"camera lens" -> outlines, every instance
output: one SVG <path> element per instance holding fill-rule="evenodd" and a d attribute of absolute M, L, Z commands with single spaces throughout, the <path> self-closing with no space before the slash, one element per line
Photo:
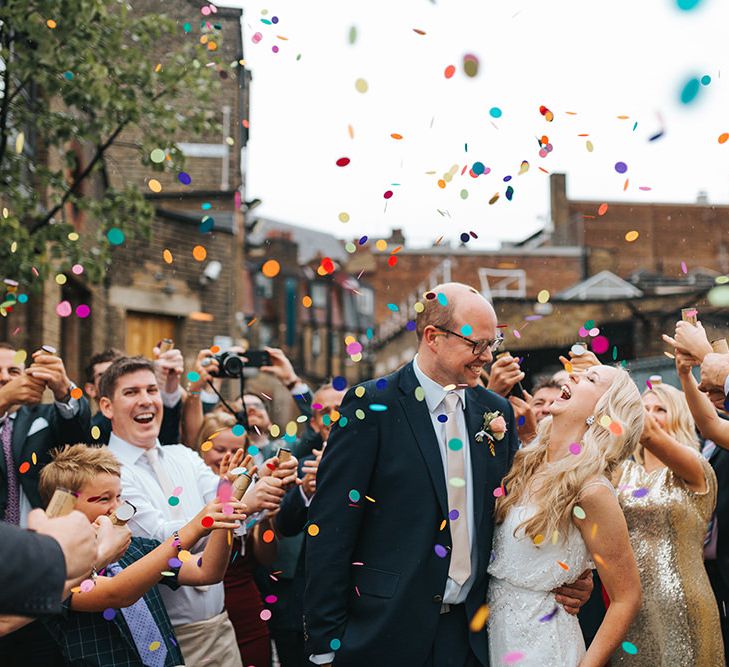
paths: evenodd
<path fill-rule="evenodd" d="M 227 375 L 233 377 L 237 377 L 241 375 L 243 370 L 243 363 L 241 359 L 238 355 L 231 355 L 226 358 L 223 364 L 224 370 Z"/>

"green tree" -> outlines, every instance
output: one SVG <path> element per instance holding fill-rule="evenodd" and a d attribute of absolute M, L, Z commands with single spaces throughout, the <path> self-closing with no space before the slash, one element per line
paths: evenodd
<path fill-rule="evenodd" d="M 200 42 L 219 41 L 220 36 L 214 22 L 193 20 L 182 25 L 160 14 L 142 14 L 133 10 L 124 0 L 0 0 L 0 277 L 16 280 L 27 290 L 60 264 L 63 270 L 82 260 L 88 280 L 99 282 L 109 265 L 112 247 L 106 233 L 117 227 L 127 239 L 147 236 L 155 211 L 137 187 L 130 185 L 115 190 L 105 179 L 105 154 L 121 137 L 135 137 L 129 148 L 138 151 L 140 161 L 151 170 L 181 170 L 182 155 L 175 145 L 174 138 L 205 135 L 218 130 L 209 105 L 224 71 L 214 50 Z M 84 212 L 87 219 L 95 221 L 79 240 L 65 214 L 71 207 Z M 183 106 L 174 102 L 181 92 L 199 104 Z M 163 161 L 152 162 L 152 150 L 163 149 Z"/>

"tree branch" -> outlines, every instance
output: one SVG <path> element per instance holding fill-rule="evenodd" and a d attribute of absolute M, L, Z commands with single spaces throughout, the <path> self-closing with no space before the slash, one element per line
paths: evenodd
<path fill-rule="evenodd" d="M 131 118 L 127 118 L 114 130 L 104 143 L 98 146 L 94 155 L 82 172 L 77 176 L 61 198 L 61 200 L 30 228 L 29 235 L 32 235 L 49 224 L 55 214 L 60 211 L 79 185 L 92 171 L 95 166 L 101 159 L 108 148 L 113 144 L 115 140 L 128 124 Z M 159 93 L 152 98 L 155 102 L 165 95 L 174 91 L 168 90 Z"/>

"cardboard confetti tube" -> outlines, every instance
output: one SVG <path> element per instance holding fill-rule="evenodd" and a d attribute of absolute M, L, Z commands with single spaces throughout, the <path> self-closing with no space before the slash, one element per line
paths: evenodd
<path fill-rule="evenodd" d="M 290 450 L 286 448 L 280 447 L 277 453 L 277 457 L 279 458 L 279 465 L 291 459 L 292 458 L 292 454 Z"/>
<path fill-rule="evenodd" d="M 110 516 L 111 523 L 116 526 L 123 526 L 133 517 L 136 512 L 136 507 L 127 501 L 125 501 L 115 510 L 114 510 Z"/>
<path fill-rule="evenodd" d="M 698 312 L 696 308 L 685 308 L 681 310 L 681 320 L 687 322 L 695 326 L 698 320 Z"/>
<path fill-rule="evenodd" d="M 67 515 L 75 509 L 76 503 L 76 495 L 69 490 L 61 487 L 57 487 L 46 509 L 46 515 L 51 518 L 55 518 Z"/>
<path fill-rule="evenodd" d="M 251 461 L 247 467 L 246 471 L 239 475 L 234 481 L 232 485 L 232 494 L 237 500 L 241 500 L 243 496 L 248 489 L 252 481 L 252 475 L 251 471 L 253 464 Z"/>
<path fill-rule="evenodd" d="M 168 338 L 164 338 L 160 343 L 159 348 L 161 354 L 173 348 L 174 347 L 174 343 L 173 339 Z"/>
<path fill-rule="evenodd" d="M 724 354 L 729 354 L 729 345 L 725 338 L 721 338 L 710 341 L 711 347 L 715 353 Z"/>

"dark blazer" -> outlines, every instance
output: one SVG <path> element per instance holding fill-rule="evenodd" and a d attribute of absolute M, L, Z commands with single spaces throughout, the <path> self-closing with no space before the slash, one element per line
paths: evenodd
<path fill-rule="evenodd" d="M 729 451 L 717 446 L 709 460 L 717 478 L 717 498 L 716 511 L 718 535 L 717 546 L 717 566 L 725 588 L 729 588 Z"/>
<path fill-rule="evenodd" d="M 2 522 L 0 522 L 0 608 L 0 614 L 9 614 L 35 616 L 49 614 L 61 613 L 61 598 L 66 578 L 66 567 L 65 560 L 61 547 L 55 539 Z"/>
<path fill-rule="evenodd" d="M 309 508 L 308 523 L 318 526 L 318 534 L 307 537 L 305 613 L 305 632 L 308 653 L 325 654 L 332 650 L 331 640 L 342 642 L 334 664 L 383 667 L 424 664 L 430 654 L 439 619 L 450 559 L 437 556 L 435 546 L 451 547 L 450 527 L 442 525 L 448 513 L 447 488 L 440 451 L 426 402 L 416 399 L 417 380 L 411 363 L 385 378 L 386 386 L 378 390 L 374 380 L 364 384 L 365 394 L 359 399 L 351 389 L 340 407 L 341 416 L 332 431 L 317 474 L 317 491 Z M 466 389 L 466 420 L 472 468 L 478 564 L 475 579 L 465 604 L 468 619 L 486 602 L 488 562 L 492 547 L 494 492 L 509 469 L 518 443 L 512 407 L 506 400 L 480 387 Z M 502 411 L 508 426 L 507 436 L 495 445 L 495 456 L 491 455 L 487 442 L 476 442 L 474 436 L 481 428 L 485 411 Z M 486 629 L 468 634 L 472 650 L 481 664 L 489 665 Z M 352 502 L 350 492 L 357 491 L 360 500 Z"/>
<path fill-rule="evenodd" d="M 14 463 L 17 469 L 23 462 L 28 462 L 31 466 L 25 474 L 18 474 L 19 483 L 33 508 L 41 507 L 41 501 L 38 491 L 38 482 L 40 471 L 51 459 L 49 452 L 55 448 L 67 444 L 90 442 L 90 412 L 88 402 L 82 397 L 79 401 L 79 411 L 75 417 L 68 419 L 64 418 L 54 404 L 40 404 L 32 406 L 21 406 L 18 410 L 13 424 L 12 445 Z M 4 518 L 7 501 L 7 471 L 5 458 L 0 453 L 0 518 Z M 33 464 L 33 454 L 37 456 Z"/>

